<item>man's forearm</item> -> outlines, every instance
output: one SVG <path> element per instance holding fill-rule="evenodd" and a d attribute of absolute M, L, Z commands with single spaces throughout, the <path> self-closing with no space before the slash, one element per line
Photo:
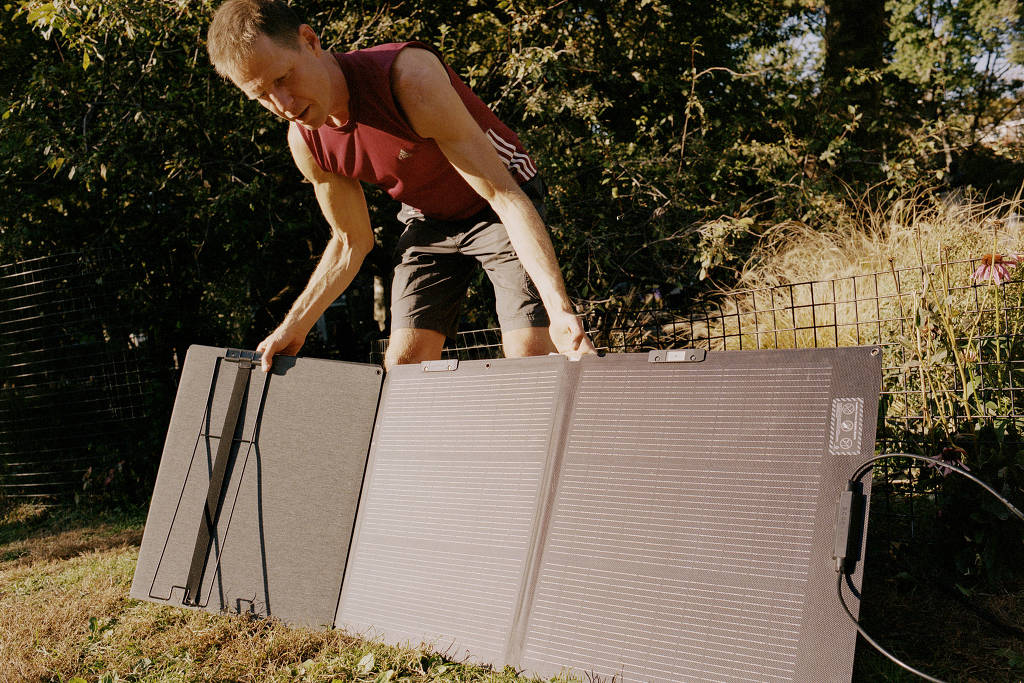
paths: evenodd
<path fill-rule="evenodd" d="M 560 311 L 573 311 L 550 237 L 547 229 L 529 198 L 521 191 L 515 194 L 499 195 L 492 203 L 492 207 L 506 228 L 513 248 L 537 289 L 542 301 L 549 312 Z"/>
<path fill-rule="evenodd" d="M 286 317 L 283 324 L 287 326 L 294 326 L 308 332 L 328 307 L 349 285 L 360 268 L 369 249 L 357 247 L 350 241 L 335 234 L 328 243 L 323 254 L 308 283 L 296 299 Z"/>

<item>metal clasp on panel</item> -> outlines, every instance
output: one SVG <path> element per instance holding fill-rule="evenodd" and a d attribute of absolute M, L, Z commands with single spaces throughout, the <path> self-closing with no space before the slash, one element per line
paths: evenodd
<path fill-rule="evenodd" d="M 444 372 L 457 370 L 459 363 L 458 359 L 440 359 L 442 360 L 422 361 L 421 365 L 423 372 Z"/>
<path fill-rule="evenodd" d="M 648 362 L 655 363 L 698 362 L 702 362 L 706 359 L 707 351 L 704 349 L 675 349 L 673 350 L 662 350 L 650 351 L 648 357 Z"/>

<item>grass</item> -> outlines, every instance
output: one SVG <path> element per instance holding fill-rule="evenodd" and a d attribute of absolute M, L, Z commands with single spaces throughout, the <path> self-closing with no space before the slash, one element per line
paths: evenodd
<path fill-rule="evenodd" d="M 145 511 L 86 511 L 17 506 L 0 513 L 0 681 L 173 681 L 225 681 L 494 682 L 528 681 L 510 669 L 499 671 L 457 662 L 425 648 L 396 648 L 363 640 L 341 632 L 289 628 L 273 620 L 223 616 L 139 602 L 128 597 Z M 1024 674 L 1024 593 L 976 594 L 968 598 L 934 581 L 914 579 L 877 548 L 868 560 L 861 620 L 874 636 L 920 668 L 951 681 L 982 682 L 1021 681 Z M 915 681 L 859 642 L 854 681 Z M 594 680 L 588 676 L 553 680 Z"/>
<path fill-rule="evenodd" d="M 1019 197 L 988 202 L 959 197 L 947 198 L 930 194 L 919 197 L 906 196 L 881 205 L 871 204 L 867 198 L 852 199 L 826 224 L 813 226 L 795 222 L 781 223 L 765 233 L 740 274 L 736 285 L 738 289 L 768 287 L 798 282 L 849 278 L 869 273 L 889 271 L 891 265 L 897 269 L 913 268 L 928 263 L 976 258 L 986 253 L 1019 252 L 1024 244 L 1024 203 Z"/>
<path fill-rule="evenodd" d="M 343 632 L 290 628 L 276 621 L 214 615 L 203 612 L 161 606 L 128 598 L 145 516 L 142 510 L 95 512 L 52 509 L 21 505 L 0 512 L 0 681 L 137 681 L 330 681 L 493 682 L 528 681 L 512 670 L 496 671 L 455 661 L 425 648 L 396 648 L 356 638 Z M 558 681 L 581 680 L 562 676 Z"/>

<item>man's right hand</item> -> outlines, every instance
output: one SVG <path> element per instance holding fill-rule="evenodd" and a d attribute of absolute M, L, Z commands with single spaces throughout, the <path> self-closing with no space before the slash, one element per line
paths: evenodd
<path fill-rule="evenodd" d="M 549 311 L 550 322 L 549 331 L 550 337 L 558 352 L 578 361 L 581 354 L 595 354 L 597 350 L 587 335 L 580 319 L 575 313 L 567 310 L 557 310 L 553 312 Z"/>
<path fill-rule="evenodd" d="M 264 372 L 269 372 L 272 366 L 273 358 L 276 354 L 291 355 L 296 355 L 303 345 L 308 332 L 300 329 L 294 325 L 286 322 L 281 325 L 259 344 L 256 350 L 262 353 L 261 367 Z"/>

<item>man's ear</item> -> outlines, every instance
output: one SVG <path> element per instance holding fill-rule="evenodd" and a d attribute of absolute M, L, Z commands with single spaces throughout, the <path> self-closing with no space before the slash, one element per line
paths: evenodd
<path fill-rule="evenodd" d="M 314 52 L 320 52 L 321 46 L 318 36 L 309 24 L 302 24 L 299 28 L 299 43 L 300 47 L 304 47 L 308 46 L 314 50 Z"/>

